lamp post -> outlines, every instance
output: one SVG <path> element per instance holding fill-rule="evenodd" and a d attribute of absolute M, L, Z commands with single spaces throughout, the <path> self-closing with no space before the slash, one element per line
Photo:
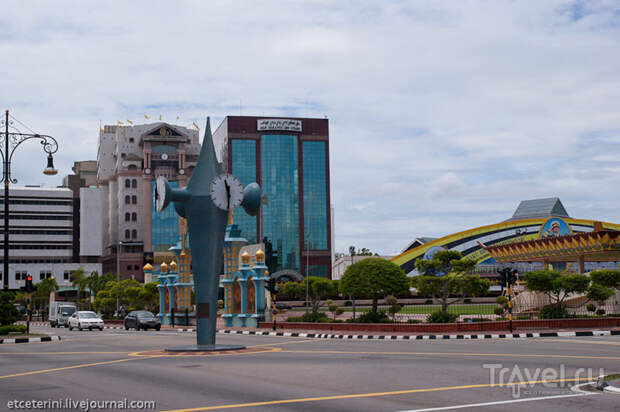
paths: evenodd
<path fill-rule="evenodd" d="M 4 252 L 4 265 L 3 269 L 4 275 L 4 281 L 3 286 L 5 291 L 9 289 L 9 187 L 10 183 L 17 183 L 17 179 L 11 179 L 11 163 L 12 157 L 17 147 L 26 140 L 34 139 L 38 139 L 43 147 L 44 152 L 48 154 L 47 159 L 47 166 L 42 172 L 47 175 L 56 175 L 58 171 L 54 168 L 53 159 L 53 155 L 58 149 L 57 141 L 53 137 L 34 133 L 30 134 L 18 132 L 10 132 L 9 127 L 12 122 L 9 122 L 9 110 L 5 110 L 5 118 L 4 122 L 5 128 L 4 133 L 0 132 L 0 139 L 4 138 L 4 150 L 0 148 L 0 152 L 3 162 L 3 173 L 2 180 L 4 183 L 4 242 L 3 246 Z"/>

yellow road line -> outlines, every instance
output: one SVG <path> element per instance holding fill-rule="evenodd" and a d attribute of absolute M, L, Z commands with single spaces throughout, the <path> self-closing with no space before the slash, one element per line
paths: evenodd
<path fill-rule="evenodd" d="M 537 358 L 560 358 L 585 359 L 620 360 L 620 357 L 606 356 L 559 355 L 545 354 L 521 354 L 499 353 L 470 353 L 448 352 L 391 352 L 369 351 L 336 351 L 308 350 L 282 350 L 281 353 L 298 353 L 321 354 L 339 354 L 362 355 L 376 354 L 379 355 L 402 355 L 425 356 L 452 356 L 497 357 L 514 357 Z"/>
<path fill-rule="evenodd" d="M 620 346 L 620 342 L 600 341 L 581 340 L 577 340 L 571 339 L 573 340 L 565 339 L 546 339 L 545 341 L 563 342 L 566 343 L 579 343 L 592 344 L 605 345 Z"/>
<path fill-rule="evenodd" d="M 273 346 L 278 345 L 294 344 L 308 342 L 314 342 L 310 339 L 306 339 L 304 340 L 291 341 L 285 342 L 271 343 L 265 344 L 253 345 L 247 346 L 248 348 L 257 347 Z"/>
<path fill-rule="evenodd" d="M 127 358 L 109 361 L 105 361 L 85 364 L 81 364 L 64 367 L 24 372 L 1 376 L 0 375 L 0 379 L 33 375 L 74 369 L 103 365 L 119 363 L 139 359 L 144 359 L 146 358 L 135 357 Z M 150 356 L 153 357 L 158 357 L 156 356 Z"/>
<path fill-rule="evenodd" d="M 87 354 L 128 354 L 128 351 L 121 351 L 115 352 L 109 351 L 94 351 L 90 352 L 85 352 L 12 352 L 0 353 L 0 355 L 64 355 Z"/>
<path fill-rule="evenodd" d="M 190 412 L 212 410 L 263 406 L 310 402 L 359 398 L 390 396 L 419 393 L 468 389 L 498 387 L 507 387 L 519 385 L 561 382 L 560 383 L 588 380 L 588 377 L 582 378 L 573 378 L 546 380 L 524 381 L 507 383 L 463 385 L 459 386 L 428 388 L 414 389 L 385 392 L 363 393 L 359 394 L 339 395 L 291 399 L 259 402 L 210 406 L 182 409 L 168 410 L 162 412 Z"/>

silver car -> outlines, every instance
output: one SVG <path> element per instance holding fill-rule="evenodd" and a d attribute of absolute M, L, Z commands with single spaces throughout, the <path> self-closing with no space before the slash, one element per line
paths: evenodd
<path fill-rule="evenodd" d="M 102 331 L 104 327 L 104 323 L 102 319 L 94 312 L 90 311 L 76 311 L 68 320 L 69 330 L 73 330 L 73 328 L 77 328 L 81 331 L 84 329 L 98 329 Z"/>

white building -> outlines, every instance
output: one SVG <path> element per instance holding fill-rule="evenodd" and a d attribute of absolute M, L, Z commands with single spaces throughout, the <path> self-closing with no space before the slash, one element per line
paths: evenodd
<path fill-rule="evenodd" d="M 77 246 L 73 238 L 74 209 L 73 192 L 67 188 L 11 187 L 9 196 L 9 288 L 13 289 L 24 286 L 27 275 L 32 275 L 34 284 L 45 278 L 54 277 L 60 286 L 67 286 L 71 284 L 70 273 L 82 266 L 87 273 L 94 271 L 101 273 L 101 263 L 81 263 L 74 259 L 74 250 Z M 90 240 L 82 237 L 81 242 L 88 251 L 90 256 L 101 256 L 101 248 Z M 101 218 L 94 213 L 87 224 L 93 229 L 101 231 Z M 97 206 L 96 200 L 90 199 L 83 207 L 94 212 Z M 0 236 L 0 243 L 4 237 Z M 99 189 L 88 189 L 94 191 Z"/>
<path fill-rule="evenodd" d="M 130 126 L 105 126 L 100 134 L 97 161 L 97 180 L 102 192 L 104 230 L 102 234 L 103 257 L 102 261 L 104 272 L 116 272 L 117 264 L 122 278 L 135 278 L 142 281 L 144 260 L 149 257 L 153 260 L 153 253 L 164 253 L 178 241 L 177 216 L 172 207 L 154 216 L 152 201 L 153 182 L 160 175 L 165 176 L 173 186 L 181 187 L 185 186 L 196 164 L 200 150 L 198 131 L 179 126 L 158 122 L 158 123 Z M 116 255 L 119 248 L 121 255 Z"/>
<path fill-rule="evenodd" d="M 332 265 L 332 280 L 337 280 L 341 279 L 344 273 L 349 266 L 362 260 L 368 258 L 381 258 L 387 260 L 391 259 L 395 256 L 370 256 L 357 255 L 353 256 L 342 256 L 337 259 Z"/>

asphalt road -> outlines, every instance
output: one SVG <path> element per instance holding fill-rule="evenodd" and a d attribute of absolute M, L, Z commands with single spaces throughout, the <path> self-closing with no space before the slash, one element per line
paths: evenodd
<path fill-rule="evenodd" d="M 209 355 L 171 355 L 161 351 L 167 347 L 190 345 L 196 342 L 194 333 L 112 330 L 84 332 L 34 327 L 32 331 L 62 335 L 61 342 L 0 345 L 0 410 L 8 409 L 10 401 L 71 399 L 75 401 L 108 400 L 155 401 L 155 410 L 215 410 L 222 409 L 268 411 L 368 411 L 451 410 L 520 411 L 532 409 L 550 411 L 620 411 L 620 395 L 606 394 L 587 395 L 571 390 L 577 368 L 591 369 L 595 377 L 601 368 L 607 373 L 620 373 L 620 336 L 577 338 L 545 338 L 516 340 L 352 341 L 237 335 L 218 335 L 218 343 L 247 345 L 245 352 Z M 562 372 L 568 381 L 563 384 L 557 382 Z"/>

